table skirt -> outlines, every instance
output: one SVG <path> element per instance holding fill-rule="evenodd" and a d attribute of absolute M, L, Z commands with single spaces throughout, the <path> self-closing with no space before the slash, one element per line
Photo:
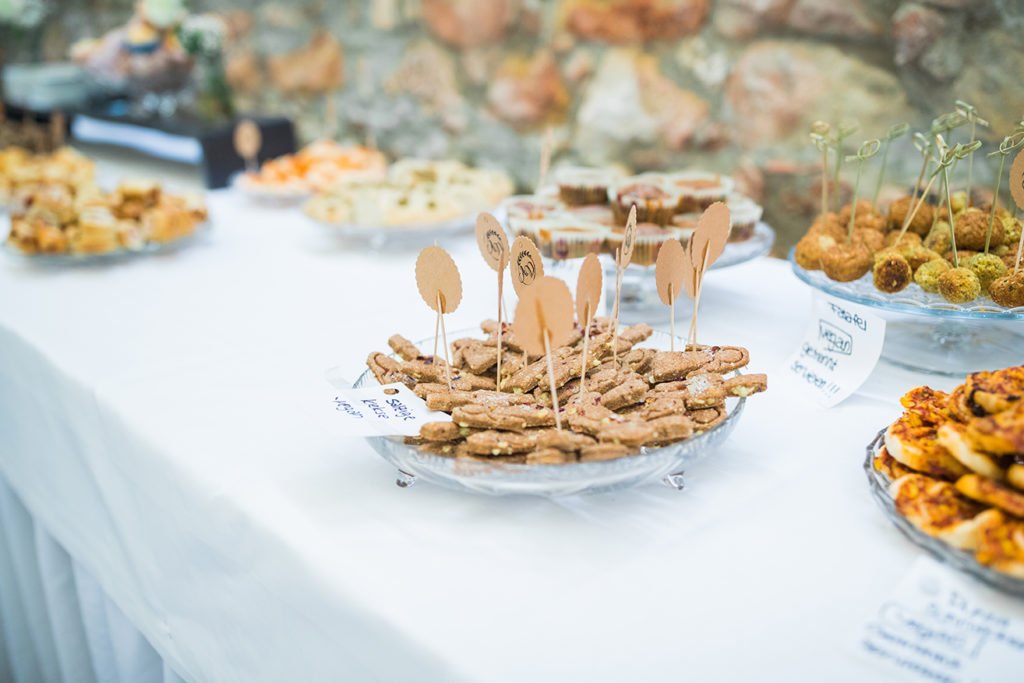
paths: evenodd
<path fill-rule="evenodd" d="M 0 681 L 19 683 L 92 683 L 178 683 L 183 680 L 169 669 L 142 634 L 131 624 L 87 571 L 37 523 L 5 481 L 0 477 L 0 645 Z"/>

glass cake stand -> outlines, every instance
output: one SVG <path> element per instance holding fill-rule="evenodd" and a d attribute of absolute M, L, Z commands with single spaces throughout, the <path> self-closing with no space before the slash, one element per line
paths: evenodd
<path fill-rule="evenodd" d="M 331 231 L 332 235 L 339 239 L 378 251 L 390 246 L 406 248 L 421 248 L 435 243 L 445 238 L 460 235 L 468 235 L 473 232 L 479 210 L 470 214 L 449 220 L 431 223 L 382 226 L 371 226 L 351 224 L 331 223 L 314 218 L 304 213 L 307 219 Z"/>
<path fill-rule="evenodd" d="M 620 298 L 620 320 L 624 323 L 667 319 L 667 312 L 657 293 L 655 278 L 655 266 L 639 266 L 631 263 L 623 274 Z M 758 222 L 750 239 L 740 242 L 728 243 L 721 256 L 708 270 L 716 270 L 742 264 L 769 254 L 775 242 L 776 232 L 766 223 Z M 573 283 L 583 259 L 556 260 L 544 257 L 545 272 Z M 605 291 L 602 298 L 610 311 L 615 292 L 615 263 L 612 255 L 602 254 L 598 256 L 603 266 Z M 689 316 L 687 305 L 676 311 L 677 318 Z"/>
<path fill-rule="evenodd" d="M 5 235 L 2 247 L 10 256 L 29 264 L 51 267 L 102 265 L 128 260 L 140 255 L 169 254 L 195 244 L 206 238 L 211 228 L 209 220 L 196 225 L 196 229 L 191 234 L 170 242 L 147 242 L 136 248 L 126 248 L 99 254 L 75 253 L 51 254 L 44 253 L 34 254 L 25 254 L 9 243 Z"/>
<path fill-rule="evenodd" d="M 684 490 L 685 469 L 715 451 L 732 433 L 743 411 L 745 398 L 728 399 L 726 419 L 711 429 L 679 442 L 656 448 L 642 448 L 640 454 L 606 461 L 540 465 L 460 459 L 419 452 L 415 446 L 405 444 L 402 437 L 366 437 L 373 449 L 398 470 L 397 486 L 408 487 L 420 480 L 453 489 L 491 495 L 531 495 L 553 497 L 611 491 L 659 481 L 677 490 Z M 666 333 L 655 332 L 643 345 L 668 351 L 670 338 Z M 355 381 L 354 388 L 377 384 L 376 379 L 368 369 Z M 462 330 L 453 333 L 454 337 L 479 335 L 479 330 Z M 428 348 L 434 343 L 432 337 L 416 343 L 421 348 Z"/>
<path fill-rule="evenodd" d="M 794 248 L 789 255 L 794 274 L 815 290 L 848 301 L 875 309 L 886 321 L 886 337 L 881 356 L 889 362 L 912 370 L 938 375 L 960 377 L 973 371 L 987 370 L 1019 364 L 1024 350 L 1024 307 L 1009 309 L 1000 307 L 989 299 L 982 298 L 966 304 L 952 304 L 936 293 L 928 293 L 912 282 L 904 291 L 894 294 L 883 293 L 874 287 L 870 273 L 855 281 L 844 283 L 831 280 L 821 271 L 808 271 L 796 263 Z"/>
<path fill-rule="evenodd" d="M 889 491 L 890 480 L 874 467 L 873 461 L 882 449 L 886 430 L 882 429 L 867 447 L 865 460 L 863 467 L 872 495 L 890 520 L 912 543 L 927 551 L 937 559 L 1002 591 L 1024 597 L 1024 581 L 1000 572 L 978 562 L 971 552 L 958 549 L 921 531 L 897 511 L 894 500 Z"/>

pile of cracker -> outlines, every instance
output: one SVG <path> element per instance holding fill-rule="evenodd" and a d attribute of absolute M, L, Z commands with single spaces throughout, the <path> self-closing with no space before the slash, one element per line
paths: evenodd
<path fill-rule="evenodd" d="M 585 392 L 581 392 L 583 330 L 578 327 L 568 345 L 551 350 L 562 428 L 557 430 L 546 357 L 526 356 L 508 325 L 503 328 L 501 392 L 497 385 L 497 322 L 485 321 L 481 326 L 486 339 L 463 338 L 452 342 L 451 391 L 448 387 L 446 361 L 439 356 L 424 356 L 413 343 L 397 334 L 388 340 L 398 359 L 377 351 L 368 357 L 368 366 L 381 384 L 403 382 L 425 401 L 430 409 L 449 413 L 453 420 L 423 424 L 419 437 L 406 440 L 424 452 L 451 457 L 534 464 L 555 464 L 613 459 L 643 453 L 646 448 L 663 446 L 711 429 L 726 419 L 726 397 L 745 397 L 766 390 L 767 380 L 764 374 L 725 375 L 748 365 L 750 355 L 744 347 L 692 346 L 683 351 L 671 352 L 637 347 L 653 333 L 644 323 L 620 329 L 617 337 L 613 334 L 611 318 L 594 318 L 590 332 Z"/>
<path fill-rule="evenodd" d="M 991 372 L 979 372 L 969 375 L 964 383 L 948 394 L 924 386 L 913 389 L 900 399 L 906 411 L 885 433 L 885 446 L 874 460 L 875 469 L 887 477 L 897 511 L 923 532 L 960 549 L 973 552 L 980 563 L 1015 577 L 1024 578 L 1024 365 Z"/>

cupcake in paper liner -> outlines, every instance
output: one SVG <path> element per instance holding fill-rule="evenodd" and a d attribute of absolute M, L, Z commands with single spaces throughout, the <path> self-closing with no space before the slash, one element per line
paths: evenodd
<path fill-rule="evenodd" d="M 545 246 L 540 247 L 542 255 L 546 256 L 554 260 L 562 260 L 582 258 L 591 253 L 599 255 L 605 247 L 607 238 L 610 232 L 605 226 L 568 219 L 559 219 L 554 226 L 542 228 L 539 232 Z"/>
<path fill-rule="evenodd" d="M 542 219 L 555 212 L 562 211 L 566 207 L 561 201 L 554 197 L 538 195 L 516 195 L 506 198 L 499 206 L 504 209 L 510 219 L 526 219 L 531 220 Z"/>
<path fill-rule="evenodd" d="M 730 210 L 731 224 L 731 230 L 728 242 L 743 242 L 752 238 L 755 232 L 756 226 L 763 213 L 763 208 L 751 199 L 741 194 L 734 193 L 729 196 L 727 203 Z"/>
<path fill-rule="evenodd" d="M 646 174 L 625 179 L 610 188 L 608 194 L 616 224 L 624 225 L 632 206 L 637 206 L 637 223 L 652 223 L 663 226 L 668 224 L 676 212 L 677 198 L 665 188 L 664 179 L 658 174 Z"/>
<path fill-rule="evenodd" d="M 638 223 L 635 242 L 630 264 L 642 267 L 649 267 L 655 265 L 661 246 L 670 239 L 679 239 L 679 230 L 650 223 Z M 616 250 L 620 248 L 624 237 L 622 229 L 617 229 L 608 236 L 607 245 L 609 252 L 614 256 Z"/>
<path fill-rule="evenodd" d="M 677 204 L 675 213 L 682 214 L 697 212 L 701 212 L 717 201 L 725 201 L 732 191 L 735 184 L 731 178 L 715 173 L 694 170 L 668 174 L 665 178 L 668 191 L 677 197 Z"/>
<path fill-rule="evenodd" d="M 697 226 L 701 215 L 700 213 L 688 213 L 684 214 L 678 214 L 673 217 L 671 225 L 673 226 L 679 239 L 684 247 L 688 246 L 689 241 Z"/>
<path fill-rule="evenodd" d="M 610 169 L 603 169 L 573 166 L 556 169 L 555 176 L 560 198 L 569 206 L 600 205 L 608 202 L 608 189 L 610 184 L 621 176 L 618 172 Z"/>
<path fill-rule="evenodd" d="M 581 221 L 590 225 L 596 224 L 611 228 L 617 225 L 616 224 L 611 206 L 605 206 L 590 205 L 586 206 L 569 207 L 558 213 L 572 221 Z"/>

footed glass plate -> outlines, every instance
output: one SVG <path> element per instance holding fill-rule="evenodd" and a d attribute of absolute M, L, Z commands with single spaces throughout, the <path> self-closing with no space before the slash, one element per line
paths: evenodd
<path fill-rule="evenodd" d="M 25 254 L 10 244 L 5 236 L 2 247 L 11 257 L 19 259 L 26 263 L 44 266 L 67 266 L 107 264 L 130 259 L 140 255 L 148 255 L 172 253 L 198 242 L 206 236 L 210 229 L 210 221 L 205 221 L 197 225 L 193 233 L 173 241 L 165 243 L 155 242 L 147 242 L 136 248 L 127 248 L 99 254 L 74 253 L 54 254 Z"/>
<path fill-rule="evenodd" d="M 863 466 L 873 497 L 896 527 L 913 543 L 927 551 L 937 559 L 990 585 L 1005 592 L 1024 597 L 1024 581 L 1000 572 L 978 562 L 971 552 L 958 549 L 921 531 L 896 510 L 895 502 L 889 492 L 890 479 L 875 468 L 873 461 L 882 449 L 886 430 L 882 429 L 867 447 L 865 461 Z"/>
<path fill-rule="evenodd" d="M 443 238 L 455 235 L 467 235 L 473 232 L 479 211 L 452 219 L 432 223 L 380 226 L 375 226 L 335 223 L 320 220 L 311 216 L 304 211 L 304 215 L 311 221 L 331 231 L 336 237 L 366 246 L 375 251 L 391 245 L 406 247 L 423 247 L 434 243 Z"/>
<path fill-rule="evenodd" d="M 874 309 L 886 322 L 886 337 L 881 356 L 891 363 L 917 371 L 939 375 L 961 377 L 968 373 L 1019 364 L 1024 343 L 1024 307 L 1009 309 L 1001 307 L 985 297 L 966 304 L 951 304 L 937 293 L 928 293 L 912 282 L 904 291 L 894 294 L 881 293 L 874 287 L 870 273 L 855 282 L 842 283 L 831 280 L 821 271 L 808 271 L 796 263 L 794 248 L 789 255 L 794 275 L 819 292 Z"/>
<path fill-rule="evenodd" d="M 654 266 L 644 266 L 630 265 L 624 270 L 620 298 L 620 320 L 625 323 L 667 319 L 668 314 L 657 293 Z M 769 254 L 775 242 L 776 232 L 766 223 L 758 222 L 752 237 L 745 241 L 728 243 L 721 256 L 708 270 L 715 270 L 735 266 Z M 569 282 L 575 282 L 582 259 L 556 260 L 544 257 L 545 271 Z M 614 301 L 615 261 L 609 254 L 602 254 L 598 257 L 603 265 L 605 292 L 601 300 L 608 302 Z M 686 317 L 688 308 L 684 305 L 676 311 L 677 317 Z"/>
<path fill-rule="evenodd" d="M 554 497 L 611 491 L 659 481 L 678 490 L 683 490 L 685 470 L 717 449 L 731 434 L 742 413 L 746 399 L 728 399 L 726 419 L 715 427 L 683 441 L 657 448 L 642 448 L 640 454 L 606 461 L 540 465 L 460 459 L 419 452 L 416 447 L 405 444 L 402 437 L 366 437 L 373 449 L 398 470 L 397 484 L 405 488 L 420 480 L 453 489 L 491 495 L 521 494 Z M 642 346 L 668 351 L 669 335 L 656 331 Z M 356 381 L 354 388 L 375 384 L 376 379 L 368 369 Z M 455 338 L 480 334 L 478 329 L 453 332 Z M 434 343 L 432 337 L 416 343 L 421 348 L 429 348 Z"/>

